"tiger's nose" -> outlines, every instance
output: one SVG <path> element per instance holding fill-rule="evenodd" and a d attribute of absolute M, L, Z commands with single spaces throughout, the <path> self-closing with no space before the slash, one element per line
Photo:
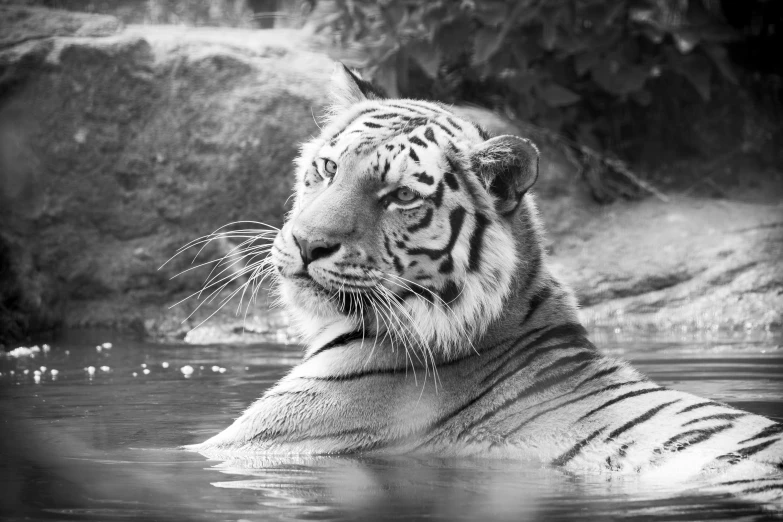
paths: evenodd
<path fill-rule="evenodd" d="M 300 251 L 300 254 L 305 268 L 312 262 L 329 256 L 338 250 L 340 247 L 340 243 L 332 243 L 322 240 L 309 241 L 294 234 L 293 237 Z"/>

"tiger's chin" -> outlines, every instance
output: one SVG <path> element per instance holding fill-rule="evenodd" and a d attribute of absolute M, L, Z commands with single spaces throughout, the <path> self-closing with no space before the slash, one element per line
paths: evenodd
<path fill-rule="evenodd" d="M 336 294 L 328 290 L 307 276 L 295 276 L 291 277 L 280 277 L 278 285 L 280 299 L 284 307 L 288 312 L 293 325 L 299 335 L 302 342 L 309 346 L 316 345 L 322 337 L 332 335 L 334 330 L 344 330 L 337 334 L 358 329 L 363 325 L 350 314 L 346 314 L 340 305 L 341 300 L 336 299 Z"/>
<path fill-rule="evenodd" d="M 505 292 L 497 291 L 491 294 L 484 291 L 485 283 L 469 279 L 462 284 L 458 302 L 446 307 L 446 302 L 434 302 L 415 295 L 399 296 L 387 289 L 381 292 L 371 290 L 346 292 L 336 285 L 334 289 L 325 288 L 322 284 L 309 276 L 296 275 L 280 278 L 279 287 L 280 297 L 302 342 L 312 351 L 342 335 L 359 331 L 365 336 L 388 340 L 391 348 L 402 347 L 416 351 L 432 362 L 449 360 L 466 355 L 475 349 L 474 344 L 501 311 L 506 297 Z M 376 296 L 384 294 L 388 297 L 380 301 Z"/>

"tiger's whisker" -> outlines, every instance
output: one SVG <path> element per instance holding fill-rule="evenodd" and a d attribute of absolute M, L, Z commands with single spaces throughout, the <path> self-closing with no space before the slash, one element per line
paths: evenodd
<path fill-rule="evenodd" d="M 428 371 L 429 362 L 427 358 L 428 348 L 422 340 L 422 336 L 416 327 L 415 323 L 405 309 L 399 303 L 396 296 L 383 286 L 378 287 L 383 292 L 387 294 L 386 297 L 391 317 L 396 320 L 399 327 L 403 329 L 403 333 L 405 337 L 404 341 L 409 341 L 404 343 L 406 350 L 411 341 L 413 345 L 418 345 L 421 351 L 421 355 L 424 359 L 419 358 L 418 354 L 414 351 L 417 358 L 425 366 L 425 384 Z M 403 323 L 401 318 L 397 314 L 393 313 L 393 308 L 399 310 L 407 320 L 407 324 Z"/>
<path fill-rule="evenodd" d="M 207 244 L 213 240 L 222 237 L 229 237 L 234 234 L 240 234 L 247 233 L 253 235 L 248 237 L 263 237 L 267 235 L 275 235 L 280 231 L 275 227 L 260 222 L 248 221 L 237 221 L 222 226 L 211 233 L 200 237 L 190 241 L 178 249 L 177 252 L 161 265 L 158 269 L 162 268 L 173 259 L 185 251 L 203 242 Z M 225 228 L 240 223 L 251 223 L 261 225 L 268 229 L 247 229 L 237 232 L 230 231 L 222 233 L 220 231 Z M 196 256 L 201 252 L 201 248 Z"/>
<path fill-rule="evenodd" d="M 231 255 L 234 250 L 239 249 L 248 243 L 252 242 L 254 240 L 247 240 L 241 243 L 236 247 L 230 251 L 221 258 L 221 262 L 212 269 L 206 278 L 208 279 L 211 277 L 213 272 L 221 265 L 223 261 Z M 236 260 L 236 262 L 241 261 L 245 256 L 243 256 Z M 263 249 L 263 246 L 259 247 Z"/>
<path fill-rule="evenodd" d="M 426 380 L 428 364 L 431 364 L 433 369 L 433 375 L 435 379 L 436 391 L 437 389 L 437 384 L 438 380 L 437 369 L 435 358 L 431 348 L 427 344 L 423 342 L 421 333 L 418 329 L 414 320 L 407 309 L 395 299 L 396 306 L 415 330 L 417 340 L 425 358 L 425 382 Z M 383 287 L 385 291 L 390 293 L 391 292 Z"/>

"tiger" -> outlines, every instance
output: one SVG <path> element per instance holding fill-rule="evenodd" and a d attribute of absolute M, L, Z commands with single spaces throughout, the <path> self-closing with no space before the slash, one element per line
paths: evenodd
<path fill-rule="evenodd" d="M 601 354 L 578 319 L 575 295 L 548 267 L 542 226 L 531 189 L 538 176 L 539 150 L 529 139 L 510 135 L 493 136 L 439 102 L 389 98 L 355 72 L 338 63 L 331 79 L 331 105 L 320 134 L 303 145 L 297 159 L 293 205 L 271 246 L 268 262 L 279 295 L 306 347 L 301 362 L 217 436 L 188 448 L 212 455 L 424 454 L 523 459 L 580 473 L 643 474 L 682 481 L 711 476 L 711 487 L 779 501 L 783 492 L 783 423 L 656 384 L 626 363 Z"/>

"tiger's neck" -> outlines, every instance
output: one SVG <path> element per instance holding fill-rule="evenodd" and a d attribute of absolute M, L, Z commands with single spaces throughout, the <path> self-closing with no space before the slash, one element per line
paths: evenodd
<path fill-rule="evenodd" d="M 582 329 L 577 314 L 577 304 L 572 290 L 560 282 L 550 271 L 544 246 L 544 233 L 538 217 L 536 206 L 532 198 L 526 195 L 515 217 L 514 227 L 518 263 L 503 313 L 489 326 L 486 333 L 477 343 L 478 352 L 482 352 L 512 337 L 522 338 L 531 332 L 547 327 L 555 327 L 561 325 L 570 325 L 575 330 Z"/>

